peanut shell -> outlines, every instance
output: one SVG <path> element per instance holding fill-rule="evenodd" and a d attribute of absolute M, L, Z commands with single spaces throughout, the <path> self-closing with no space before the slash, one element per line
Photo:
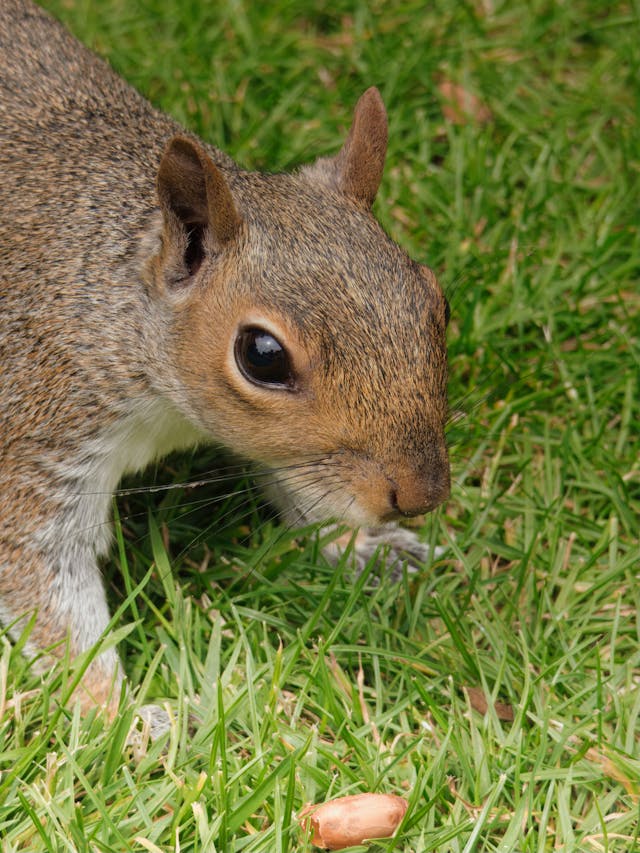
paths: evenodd
<path fill-rule="evenodd" d="M 318 806 L 308 805 L 300 812 L 299 819 L 306 829 L 310 823 L 313 834 L 311 840 L 314 845 L 331 850 L 339 850 L 359 844 L 368 839 L 387 838 L 393 835 L 403 818 L 408 806 L 407 801 L 398 796 L 385 794 L 366 793 L 333 799 Z"/>

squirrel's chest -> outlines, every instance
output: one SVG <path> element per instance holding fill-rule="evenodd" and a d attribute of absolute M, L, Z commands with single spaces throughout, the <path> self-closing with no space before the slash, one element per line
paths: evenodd
<path fill-rule="evenodd" d="M 195 446 L 203 437 L 171 404 L 163 400 L 157 400 L 150 403 L 143 404 L 93 438 L 86 457 L 88 464 L 87 475 L 105 491 L 112 492 L 124 474 L 142 470 L 150 463 L 173 451 Z"/>
<path fill-rule="evenodd" d="M 140 402 L 138 406 L 131 406 L 127 414 L 106 425 L 79 444 L 62 460 L 49 460 L 46 465 L 55 479 L 52 490 L 56 497 L 55 524 L 46 518 L 35 534 L 35 540 L 43 553 L 52 553 L 58 551 L 61 542 L 71 545 L 77 554 L 84 549 L 98 556 L 107 553 L 111 541 L 109 521 L 112 495 L 124 474 L 141 470 L 151 462 L 172 451 L 194 446 L 204 438 L 170 404 L 162 400 Z"/>
<path fill-rule="evenodd" d="M 124 474 L 142 470 L 150 463 L 175 450 L 185 449 L 196 445 L 203 437 L 165 400 L 157 400 L 139 405 L 126 416 L 111 424 L 87 443 L 73 471 L 67 471 L 80 486 L 80 500 L 74 501 L 73 524 L 80 522 L 81 529 L 100 531 L 94 538 L 93 547 L 98 555 L 106 552 L 110 539 L 106 522 L 110 513 L 111 496 Z"/>
<path fill-rule="evenodd" d="M 204 437 L 166 400 L 156 399 L 129 406 L 127 412 L 96 431 L 65 458 L 64 462 L 58 462 L 54 468 L 57 481 L 67 484 L 67 491 L 81 513 L 85 524 L 96 521 L 96 517 L 107 513 L 111 496 L 124 474 L 142 470 L 150 463 L 173 451 L 195 446 Z"/>

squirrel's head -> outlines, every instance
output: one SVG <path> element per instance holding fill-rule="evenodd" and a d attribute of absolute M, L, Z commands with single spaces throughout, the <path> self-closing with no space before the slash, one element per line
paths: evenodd
<path fill-rule="evenodd" d="M 271 470 L 281 504 L 299 521 L 344 520 L 353 525 L 372 524 L 428 512 L 449 495 L 449 468 L 444 429 L 447 416 L 446 301 L 432 271 L 412 261 L 384 232 L 370 212 L 382 175 L 387 139 L 386 114 L 378 91 L 370 88 L 357 103 L 352 128 L 340 153 L 293 174 L 273 175 L 224 170 L 194 141 L 180 137 L 170 141 L 159 168 L 158 191 L 163 218 L 162 249 L 152 264 L 155 296 L 169 320 L 171 370 L 183 410 L 217 442 Z"/>

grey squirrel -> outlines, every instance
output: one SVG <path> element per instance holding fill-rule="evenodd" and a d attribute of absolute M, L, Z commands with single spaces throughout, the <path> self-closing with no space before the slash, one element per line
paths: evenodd
<path fill-rule="evenodd" d="M 0 619 L 18 636 L 26 619 L 36 614 L 25 652 L 59 654 L 67 641 L 75 655 L 95 645 L 110 620 L 98 564 L 108 551 L 111 496 L 122 476 L 173 450 L 213 441 L 270 472 L 270 495 L 288 520 L 298 524 L 341 522 L 362 529 L 356 542 L 362 553 L 381 540 L 411 551 L 413 534 L 392 523 L 431 510 L 449 496 L 449 463 L 444 431 L 447 416 L 446 299 L 431 270 L 411 260 L 380 227 L 370 211 L 381 180 L 387 144 L 387 116 L 378 90 L 368 88 L 356 105 L 351 128 L 340 152 L 290 174 L 250 173 L 161 114 L 46 13 L 27 0 L 1 0 L 0 27 Z M 89 666 L 78 694 L 84 706 L 113 705 L 122 676 L 116 650 L 108 649 Z"/>

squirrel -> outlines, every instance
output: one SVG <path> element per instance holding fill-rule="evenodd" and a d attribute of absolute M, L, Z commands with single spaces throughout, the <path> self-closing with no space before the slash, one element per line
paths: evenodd
<path fill-rule="evenodd" d="M 269 473 L 269 495 L 288 521 L 300 525 L 338 523 L 361 529 L 355 544 L 361 556 L 382 540 L 409 553 L 419 540 L 396 522 L 434 509 L 449 497 L 450 479 L 445 430 L 447 414 L 446 298 L 432 270 L 412 260 L 385 232 L 370 211 L 382 178 L 388 135 L 387 115 L 378 89 L 369 87 L 356 104 L 351 126 L 340 152 L 286 174 L 249 172 L 157 110 L 51 16 L 28 0 L 1 0 L 0 27 L 0 619 L 15 638 L 32 619 L 25 651 L 45 664 L 68 648 L 72 657 L 96 646 L 110 621 L 99 565 L 109 551 L 111 500 L 123 473 L 139 470 L 169 452 L 211 441 Z M 111 648 L 98 654 L 86 670 L 78 696 L 84 708 L 116 705 L 123 675 L 117 652 Z"/>

